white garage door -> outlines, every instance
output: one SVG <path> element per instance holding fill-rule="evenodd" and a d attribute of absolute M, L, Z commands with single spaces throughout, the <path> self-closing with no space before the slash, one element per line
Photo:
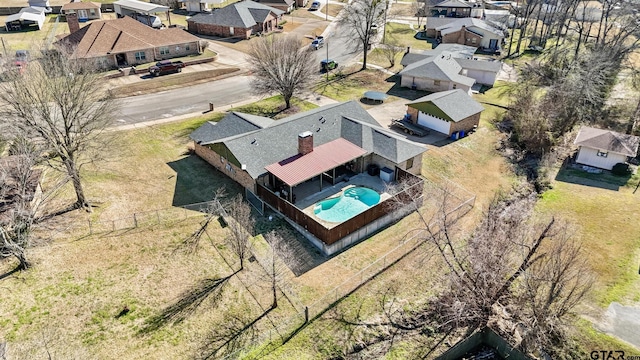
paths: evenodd
<path fill-rule="evenodd" d="M 477 83 L 494 86 L 495 80 L 496 74 L 491 72 L 475 70 L 468 70 L 467 74 L 466 76 L 470 77 L 476 80 Z"/>
<path fill-rule="evenodd" d="M 426 114 L 422 112 L 419 112 L 418 117 L 418 124 L 425 127 L 432 129 L 438 132 L 443 133 L 448 135 L 450 130 L 450 123 L 446 121 L 436 118 L 430 115 Z"/>

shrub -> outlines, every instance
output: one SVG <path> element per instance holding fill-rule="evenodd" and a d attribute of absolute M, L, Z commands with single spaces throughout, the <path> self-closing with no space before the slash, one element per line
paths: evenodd
<path fill-rule="evenodd" d="M 628 175 L 632 172 L 628 164 L 624 163 L 618 163 L 613 166 L 612 171 L 613 175 L 624 176 Z"/>

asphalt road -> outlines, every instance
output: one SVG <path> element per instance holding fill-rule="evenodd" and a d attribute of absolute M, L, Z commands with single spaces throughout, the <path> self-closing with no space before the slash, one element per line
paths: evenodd
<path fill-rule="evenodd" d="M 161 119 L 208 110 L 210 101 L 216 106 L 222 106 L 232 104 L 244 100 L 250 93 L 250 76 L 235 76 L 229 78 L 151 94 L 135 96 L 121 100 L 121 111 L 116 121 L 117 125 L 123 125 Z"/>
<path fill-rule="evenodd" d="M 116 125 L 124 125 L 162 119 L 209 110 L 210 101 L 217 107 L 233 104 L 247 99 L 251 95 L 250 82 L 250 76 L 243 75 L 210 82 L 146 95 L 134 96 L 121 100 L 121 108 L 120 115 L 116 117 Z M 348 39 L 338 27 L 336 23 L 332 23 L 328 28 L 325 47 L 317 50 L 316 57 L 317 70 L 319 70 L 321 60 L 327 58 L 327 54 L 341 66 L 356 60 L 361 56 L 361 51 L 352 51 L 351 46 L 347 43 Z M 238 56 L 236 51 L 233 56 Z"/>

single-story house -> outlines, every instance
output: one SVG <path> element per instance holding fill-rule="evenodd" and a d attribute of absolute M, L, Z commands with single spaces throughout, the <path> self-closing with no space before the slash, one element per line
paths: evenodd
<path fill-rule="evenodd" d="M 425 66 L 429 67 L 430 60 L 443 54 L 450 54 L 454 61 L 462 68 L 458 74 L 474 79 L 476 83 L 490 86 L 494 85 L 498 74 L 502 66 L 502 62 L 491 59 L 485 60 L 473 56 L 476 48 L 470 46 L 455 44 L 441 44 L 432 50 L 428 50 L 417 53 L 406 52 L 400 64 L 406 67 L 415 63 L 413 73 L 419 72 L 421 67 Z"/>
<path fill-rule="evenodd" d="M 221 4 L 225 1 L 221 0 L 180 0 L 177 2 L 184 3 L 185 9 L 189 12 L 205 12 L 210 11 L 215 8 L 213 5 Z"/>
<path fill-rule="evenodd" d="M 581 127 L 574 143 L 579 147 L 578 153 L 576 159 L 576 163 L 582 164 L 602 169 L 611 170 L 616 163 L 625 163 L 630 158 L 637 157 L 640 137 L 620 133 L 612 131 L 583 126 Z"/>
<path fill-rule="evenodd" d="M 333 253 L 371 233 L 390 222 L 393 211 L 377 201 L 369 204 L 367 214 L 331 224 L 324 223 L 315 216 L 322 209 L 317 207 L 317 202 L 323 199 L 322 194 L 349 186 L 347 182 L 363 178 L 370 182 L 391 182 L 408 177 L 421 182 L 422 154 L 426 151 L 425 147 L 410 141 L 383 127 L 355 101 L 328 105 L 275 121 L 268 118 L 230 111 L 220 122 L 207 122 L 190 135 L 194 142 L 195 153 L 217 169 L 253 193 L 266 204 L 286 215 L 290 223 L 327 254 Z"/>
<path fill-rule="evenodd" d="M 126 16 L 135 17 L 139 14 L 150 16 L 159 13 L 164 13 L 170 25 L 171 25 L 170 14 L 170 7 L 150 2 L 146 2 L 135 0 L 118 0 L 113 3 L 114 8 L 114 12 L 120 17 Z"/>
<path fill-rule="evenodd" d="M 515 24 L 516 17 L 508 10 L 496 9 L 497 10 L 489 9 L 484 9 L 484 15 L 483 20 L 492 25 L 498 28 L 514 28 Z"/>
<path fill-rule="evenodd" d="M 289 13 L 295 9 L 297 5 L 295 0 L 253 0 L 260 3 L 280 10 L 284 12 L 285 13 Z"/>
<path fill-rule="evenodd" d="M 82 22 L 89 21 L 87 20 L 101 19 L 101 8 L 100 4 L 89 2 L 74 1 L 69 3 L 64 4 L 61 9 L 61 13 L 64 14 L 76 13 L 79 21 Z"/>
<path fill-rule="evenodd" d="M 455 59 L 451 53 L 444 51 L 436 56 L 430 56 L 418 61 L 409 64 L 399 73 L 401 77 L 401 87 L 406 87 L 418 90 L 423 90 L 435 92 L 456 89 L 461 89 L 466 92 L 471 93 L 471 88 L 475 82 L 473 78 L 463 75 L 461 66 Z"/>
<path fill-rule="evenodd" d="M 407 111 L 408 117 L 413 123 L 447 135 L 462 131 L 467 132 L 478 126 L 481 113 L 485 109 L 482 105 L 476 101 L 464 91 L 460 89 L 452 90 L 434 93 L 413 101 L 407 104 Z"/>
<path fill-rule="evenodd" d="M 429 16 L 438 17 L 463 18 L 469 17 L 478 18 L 483 18 L 483 7 L 482 2 L 455 0 L 445 0 L 432 7 L 432 14 Z"/>
<path fill-rule="evenodd" d="M 454 43 L 478 47 L 487 50 L 496 51 L 500 49 L 505 37 L 504 31 L 493 26 L 482 20 L 473 18 L 467 18 L 455 19 L 455 21 L 447 21 L 447 18 L 428 18 L 425 27 L 427 37 L 433 37 L 442 43 Z"/>
<path fill-rule="evenodd" d="M 245 0 L 228 5 L 209 14 L 199 14 L 187 19 L 188 31 L 193 33 L 207 35 L 226 37 L 239 37 L 245 39 L 249 39 L 252 34 L 261 33 L 267 33 L 276 29 L 281 17 L 284 12 L 278 9 L 249 0 Z"/>
<path fill-rule="evenodd" d="M 80 29 L 77 23 L 77 19 L 73 22 L 74 16 L 68 16 L 67 20 L 71 33 L 57 41 L 56 45 L 64 47 L 73 53 L 74 57 L 82 59 L 94 59 L 97 65 L 104 68 L 110 68 L 128 66 L 199 53 L 199 38 L 179 28 L 154 29 L 128 16 L 119 19 L 94 21 Z"/>
<path fill-rule="evenodd" d="M 29 27 L 33 25 L 37 26 L 39 31 L 41 29 L 44 23 L 46 17 L 45 12 L 45 8 L 41 7 L 26 7 L 21 9 L 19 13 L 10 15 L 6 17 L 5 22 L 5 27 L 7 31 L 19 31 L 24 28 Z"/>

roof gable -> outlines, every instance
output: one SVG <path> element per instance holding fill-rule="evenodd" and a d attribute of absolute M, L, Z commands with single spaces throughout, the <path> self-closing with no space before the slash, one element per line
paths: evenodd
<path fill-rule="evenodd" d="M 457 122 L 483 111 L 484 107 L 470 96 L 464 91 L 459 89 L 434 93 L 418 99 L 407 104 L 410 107 L 415 108 L 425 113 L 431 114 L 450 121 Z M 443 118 L 442 114 L 446 115 Z"/>
<path fill-rule="evenodd" d="M 460 74 L 462 68 L 454 59 L 450 53 L 444 51 L 438 56 L 428 57 L 408 65 L 399 74 L 404 75 L 443 81 L 451 81 L 465 85 L 472 86 L 476 80 Z"/>
<path fill-rule="evenodd" d="M 187 21 L 191 22 L 244 28 L 249 28 L 264 21 L 271 12 L 276 17 L 284 13 L 284 12 L 275 8 L 249 0 L 246 0 L 228 5 L 220 9 L 214 11 L 210 14 L 199 14 L 192 17 Z"/>
<path fill-rule="evenodd" d="M 574 142 L 576 145 L 588 147 L 600 150 L 605 150 L 622 154 L 631 157 L 635 157 L 637 154 L 640 141 L 640 137 L 620 133 L 612 131 L 583 126 L 580 130 Z"/>
<path fill-rule="evenodd" d="M 62 6 L 62 10 L 71 10 L 90 9 L 99 9 L 101 5 L 91 2 L 87 2 L 75 1 L 77 2 L 73 2 L 67 3 Z"/>

